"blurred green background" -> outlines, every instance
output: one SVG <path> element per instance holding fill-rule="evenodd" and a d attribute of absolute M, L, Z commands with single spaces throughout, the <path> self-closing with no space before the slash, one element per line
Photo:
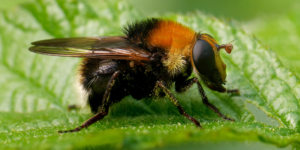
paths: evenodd
<path fill-rule="evenodd" d="M 218 17 L 232 18 L 239 21 L 248 21 L 252 19 L 258 18 L 262 16 L 272 16 L 284 14 L 288 12 L 291 8 L 299 6 L 300 1 L 294 0 L 284 0 L 286 1 L 278 0 L 248 0 L 244 1 L 234 0 L 225 0 L 227 1 L 219 0 L 162 0 L 147 0 L 149 1 L 141 0 L 126 0 L 137 8 L 142 12 L 147 15 L 155 13 L 162 14 L 160 13 L 177 12 L 183 12 L 181 13 L 190 12 L 196 10 L 200 10 L 203 12 L 207 12 L 208 14 L 212 14 Z M 0 0 L 1 6 L 0 4 L 0 9 L 11 9 L 15 6 L 21 3 L 31 2 L 34 0 L 13 0 L 9 1 L 5 0 Z"/>

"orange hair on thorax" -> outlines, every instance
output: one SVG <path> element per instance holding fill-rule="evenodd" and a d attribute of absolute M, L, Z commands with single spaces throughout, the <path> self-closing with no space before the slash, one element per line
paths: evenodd
<path fill-rule="evenodd" d="M 150 35 L 148 40 L 151 45 L 156 47 L 160 47 L 174 54 L 180 54 L 186 57 L 189 53 L 188 52 L 190 48 L 192 48 L 193 45 L 195 41 L 196 32 L 191 29 L 179 23 L 173 21 L 167 20 L 162 20 L 158 23 L 157 27 L 150 32 Z"/>

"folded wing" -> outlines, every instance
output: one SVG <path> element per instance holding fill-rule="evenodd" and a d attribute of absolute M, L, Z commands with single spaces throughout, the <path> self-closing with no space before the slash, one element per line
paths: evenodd
<path fill-rule="evenodd" d="M 29 48 L 30 51 L 41 54 L 48 55 L 58 56 L 71 57 L 92 58 L 105 59 L 112 59 L 135 60 L 139 60 L 148 61 L 151 54 L 147 51 L 135 45 L 128 43 L 124 37 L 116 36 L 109 37 L 88 37 L 68 38 L 64 38 L 44 40 L 31 43 L 35 46 Z"/>

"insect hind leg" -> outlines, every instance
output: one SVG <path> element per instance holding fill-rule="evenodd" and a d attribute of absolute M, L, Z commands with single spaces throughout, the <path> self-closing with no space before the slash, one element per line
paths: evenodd
<path fill-rule="evenodd" d="M 120 71 L 116 71 L 112 76 L 109 81 L 107 85 L 106 91 L 105 92 L 103 96 L 103 101 L 102 108 L 100 112 L 96 114 L 85 122 L 80 126 L 75 128 L 75 129 L 64 131 L 58 131 L 58 133 L 65 133 L 76 132 L 80 131 L 80 130 L 88 127 L 94 123 L 102 119 L 108 114 L 110 102 L 109 100 L 110 98 L 111 91 L 117 78 L 120 73 Z"/>
<path fill-rule="evenodd" d="M 102 104 L 102 99 L 105 92 L 107 88 L 106 86 L 114 73 L 117 71 L 120 66 L 118 62 L 113 60 L 92 60 L 91 58 L 90 62 L 86 63 L 86 65 L 93 65 L 93 63 L 97 63 L 96 68 L 92 68 L 88 69 L 92 71 L 85 74 L 85 78 L 84 87 L 89 90 L 86 91 L 91 91 L 88 96 L 88 103 L 90 107 L 92 112 L 95 114 L 99 112 L 100 111 L 99 109 Z M 86 68 L 90 67 L 91 66 L 86 66 Z"/>

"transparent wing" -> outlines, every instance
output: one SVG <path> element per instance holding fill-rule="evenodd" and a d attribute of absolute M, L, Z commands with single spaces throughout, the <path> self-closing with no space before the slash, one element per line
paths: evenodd
<path fill-rule="evenodd" d="M 147 51 L 137 46 L 128 43 L 125 37 L 115 36 L 109 37 L 89 37 L 67 38 L 63 38 L 44 40 L 31 43 L 35 46 L 29 48 L 30 51 L 41 54 L 48 55 L 58 56 L 73 57 L 92 58 L 107 59 L 114 59 L 137 60 L 141 60 L 148 61 L 151 54 Z"/>

